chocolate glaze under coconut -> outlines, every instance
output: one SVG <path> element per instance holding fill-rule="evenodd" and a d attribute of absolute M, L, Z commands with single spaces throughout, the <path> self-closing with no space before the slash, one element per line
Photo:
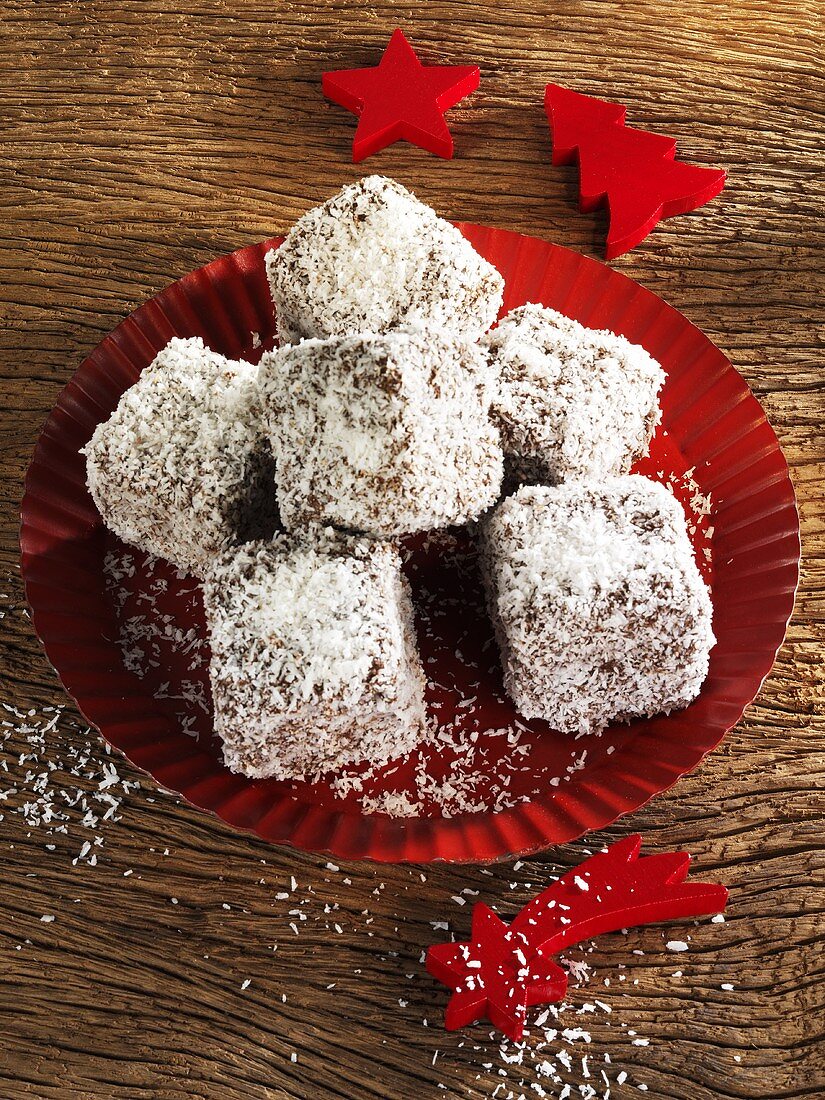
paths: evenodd
<path fill-rule="evenodd" d="M 256 542 L 225 553 L 206 575 L 203 590 L 212 654 L 210 669 L 216 730 L 223 740 L 227 766 L 250 777 L 307 778 L 362 759 L 378 764 L 411 751 L 423 735 L 425 679 L 416 647 L 409 590 L 397 552 L 389 544 L 342 537 L 325 528 L 304 539 L 281 534 L 271 542 Z"/>
<path fill-rule="evenodd" d="M 499 386 L 492 413 L 499 426 L 508 469 L 515 479 L 555 484 L 570 478 L 626 474 L 635 460 L 645 454 L 661 415 L 656 397 L 666 377 L 660 365 L 641 347 L 611 332 L 589 329 L 558 312 L 535 304 L 528 304 L 511 311 L 483 341 L 499 373 Z"/>
<path fill-rule="evenodd" d="M 498 499 L 503 467 L 498 431 L 488 416 L 496 380 L 479 347 L 432 331 L 413 329 L 377 335 L 364 334 L 321 341 L 311 339 L 263 356 L 260 375 L 262 399 L 269 434 L 277 460 L 277 486 L 282 522 L 290 530 L 313 523 L 330 524 L 352 531 L 388 537 L 463 523 L 478 516 Z"/>
<path fill-rule="evenodd" d="M 172 339 L 143 372 L 137 382 L 124 393 L 109 419 L 98 425 L 85 449 L 88 488 L 107 526 L 129 544 L 168 560 L 182 570 L 201 577 L 216 555 L 226 547 L 250 537 L 266 537 L 279 527 L 275 494 L 273 457 L 263 431 L 257 386 L 257 367 L 247 362 L 231 361 L 205 347 L 201 338 Z"/>
<path fill-rule="evenodd" d="M 482 527 L 482 566 L 504 671 L 505 688 L 524 717 L 544 719 L 558 730 L 576 734 L 595 733 L 612 722 L 685 708 L 698 694 L 707 674 L 709 653 L 714 643 L 711 598 L 696 566 L 681 506 L 664 487 L 637 475 L 585 482 L 523 487 L 499 505 Z"/>
<path fill-rule="evenodd" d="M 419 324 L 477 339 L 493 324 L 501 306 L 504 282 L 499 272 L 473 249 L 459 231 L 397 182 L 374 174 L 348 185 L 323 204 L 310 210 L 293 226 L 280 248 L 267 253 L 266 262 L 281 343 L 294 343 L 300 339 L 392 330 L 406 324 Z"/>

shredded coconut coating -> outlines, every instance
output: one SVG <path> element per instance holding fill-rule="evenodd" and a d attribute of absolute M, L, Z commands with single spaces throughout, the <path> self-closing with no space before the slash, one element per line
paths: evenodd
<path fill-rule="evenodd" d="M 425 679 L 415 643 L 412 606 L 398 553 L 389 544 L 338 536 L 328 528 L 305 539 L 281 534 L 270 542 L 258 542 L 224 553 L 204 579 L 203 591 L 212 655 L 210 668 L 216 730 L 223 740 L 226 763 L 232 770 L 251 777 L 308 778 L 359 760 L 378 764 L 411 751 L 423 735 Z"/>
<path fill-rule="evenodd" d="M 664 487 L 637 475 L 586 482 L 524 487 L 501 503 L 483 527 L 481 560 L 504 671 L 505 686 L 522 716 L 543 719 L 561 731 L 580 734 L 598 732 L 611 722 L 683 709 L 697 696 L 707 674 L 709 653 L 714 643 L 711 598 L 696 566 L 681 507 Z"/>
<path fill-rule="evenodd" d="M 499 425 L 509 473 L 528 481 L 543 481 L 554 484 L 569 478 L 625 474 L 636 459 L 645 454 L 661 415 L 656 397 L 666 377 L 660 365 L 641 347 L 611 332 L 589 329 L 557 312 L 534 303 L 512 310 L 483 341 L 500 371 L 500 385 L 493 412 Z"/>
<path fill-rule="evenodd" d="M 280 343 L 296 343 L 299 339 L 391 330 L 405 324 L 424 324 L 477 339 L 493 324 L 501 306 L 504 282 L 498 271 L 474 250 L 459 231 L 397 182 L 375 175 L 346 186 L 326 203 L 307 212 L 290 231 L 281 247 L 267 254 L 266 265 L 276 311 Z"/>
<path fill-rule="evenodd" d="M 470 521 L 498 499 L 504 464 L 497 429 L 490 421 L 489 410 L 495 387 L 494 372 L 478 346 L 421 329 L 308 341 L 264 355 L 260 376 L 264 412 L 277 464 L 277 487 L 281 517 L 287 530 L 318 522 L 381 537 L 390 537 Z"/>
<path fill-rule="evenodd" d="M 278 525 L 272 453 L 262 429 L 257 387 L 257 368 L 250 363 L 230 361 L 206 348 L 201 339 L 174 338 L 123 396 L 109 419 L 97 427 L 85 450 L 88 488 L 107 526 L 126 542 L 169 561 L 182 570 L 201 576 L 219 551 L 240 539 L 270 535 Z"/>

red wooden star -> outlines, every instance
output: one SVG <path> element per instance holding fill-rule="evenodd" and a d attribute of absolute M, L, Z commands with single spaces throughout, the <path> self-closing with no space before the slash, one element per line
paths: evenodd
<path fill-rule="evenodd" d="M 571 870 L 527 904 L 508 926 L 482 902 L 473 909 L 470 941 L 439 944 L 428 948 L 426 970 L 453 990 L 444 1020 L 447 1029 L 457 1029 L 487 1016 L 494 1025 L 515 1041 L 521 1039 L 528 1006 L 561 1000 L 567 989 L 567 975 L 550 957 L 564 948 L 604 932 L 664 920 L 722 912 L 728 893 L 722 885 L 685 881 L 691 857 L 685 852 L 665 853 L 639 858 L 642 837 L 637 834 L 620 841 Z"/>
<path fill-rule="evenodd" d="M 396 28 L 377 68 L 331 71 L 323 74 L 322 89 L 325 96 L 360 117 L 353 144 L 353 162 L 357 162 L 395 142 L 403 139 L 445 158 L 453 156 L 453 141 L 443 117 L 444 112 L 477 89 L 480 77 L 479 66 L 423 66 L 401 30 Z"/>

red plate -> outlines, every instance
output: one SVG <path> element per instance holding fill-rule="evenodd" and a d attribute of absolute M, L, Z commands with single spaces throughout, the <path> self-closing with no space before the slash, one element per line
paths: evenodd
<path fill-rule="evenodd" d="M 439 716 L 443 738 L 400 766 L 394 764 L 359 779 L 354 768 L 342 782 L 363 790 L 335 791 L 330 782 L 311 784 L 245 780 L 225 770 L 212 730 L 200 596 L 196 583 L 122 545 L 105 530 L 86 490 L 81 446 L 170 337 L 201 335 L 211 347 L 229 356 L 255 358 L 273 337 L 274 317 L 264 273 L 263 253 L 277 241 L 250 246 L 190 274 L 138 309 L 95 349 L 67 385 L 43 428 L 26 480 L 21 529 L 22 570 L 34 625 L 62 681 L 90 722 L 134 763 L 196 805 L 266 839 L 355 859 L 480 861 L 521 854 L 570 840 L 636 809 L 697 765 L 740 717 L 772 666 L 794 604 L 800 553 L 798 517 L 787 465 L 762 409 L 724 355 L 683 316 L 636 283 L 595 261 L 540 240 L 474 225 L 461 225 L 462 232 L 506 277 L 505 311 L 529 300 L 552 306 L 590 326 L 609 328 L 645 346 L 669 375 L 662 395 L 663 427 L 640 471 L 670 483 L 690 514 L 698 560 L 712 584 L 716 644 L 702 695 L 687 711 L 610 729 L 602 736 L 573 740 L 537 722 L 521 723 L 502 694 L 488 625 L 481 609 L 477 581 L 460 537 L 413 548 L 408 566 L 418 603 L 422 649 L 431 678 L 430 707 Z M 409 817 L 365 810 L 386 805 L 387 792 L 407 801 Z M 689 501 L 709 495 L 712 515 L 694 518 Z M 460 789 L 454 798 L 444 779 Z"/>

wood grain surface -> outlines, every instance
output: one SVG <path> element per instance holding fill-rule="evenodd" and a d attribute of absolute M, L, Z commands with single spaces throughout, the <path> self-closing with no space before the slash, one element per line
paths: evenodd
<path fill-rule="evenodd" d="M 651 851 L 687 846 L 700 873 L 730 886 L 729 918 L 602 937 L 588 955 L 590 982 L 573 989 L 562 1026 L 587 1028 L 592 1041 L 570 1040 L 572 1096 L 603 1095 L 602 1069 L 614 1083 L 610 1096 L 692 1100 L 825 1096 L 823 1048 L 823 618 L 823 242 L 822 9 L 811 0 L 630 2 L 383 3 L 139 0 L 84 2 L 5 0 L 0 30 L 2 360 L 0 364 L 0 702 L 6 706 L 0 731 L 0 1095 L 4 1098 L 395 1098 L 564 1096 L 563 1087 L 542 1076 L 535 1030 L 519 1067 L 482 1026 L 449 1035 L 441 1025 L 446 996 L 420 965 L 421 949 L 452 931 L 467 932 L 474 893 L 511 915 L 554 871 L 606 841 L 640 829 Z M 729 169 L 726 191 L 701 211 L 666 222 L 616 266 L 678 307 L 728 353 L 763 402 L 791 463 L 802 516 L 805 573 L 788 639 L 757 701 L 718 751 L 668 794 L 601 834 L 521 864 L 483 868 L 328 866 L 322 857 L 266 846 L 180 803 L 104 748 L 67 701 L 30 628 L 18 580 L 17 511 L 24 471 L 40 425 L 59 391 L 87 352 L 135 306 L 189 270 L 224 252 L 286 229 L 302 211 L 360 173 L 348 159 L 355 120 L 319 94 L 322 69 L 373 65 L 396 24 L 404 28 L 425 61 L 480 64 L 481 90 L 449 115 L 457 150 L 452 163 L 399 143 L 364 165 L 407 183 L 445 215 L 528 232 L 601 256 L 605 218 L 575 211 L 575 169 L 552 168 L 541 92 L 550 79 L 627 104 L 630 123 L 677 136 L 684 159 Z M 673 955 L 664 943 L 689 937 L 689 952 Z M 43 820 L 49 800 L 63 816 Z"/>

